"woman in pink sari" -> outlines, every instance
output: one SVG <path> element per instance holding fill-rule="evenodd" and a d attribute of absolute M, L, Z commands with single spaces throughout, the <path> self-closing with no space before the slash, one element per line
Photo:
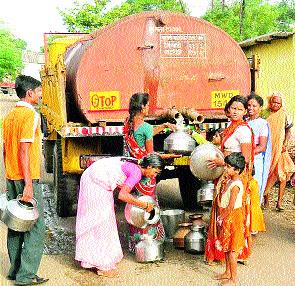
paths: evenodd
<path fill-rule="evenodd" d="M 139 164 L 132 163 L 121 157 L 103 158 L 93 163 L 81 176 L 77 215 L 76 220 L 76 250 L 75 259 L 80 262 L 82 267 L 96 270 L 98 275 L 109 277 L 117 277 L 116 264 L 121 261 L 123 255 L 119 239 L 114 208 L 114 203 L 113 192 L 116 188 L 120 189 L 118 198 L 123 201 L 134 205 L 144 209 L 149 212 L 153 209 L 154 205 L 149 203 L 143 202 L 134 197 L 130 193 L 134 186 L 144 177 L 154 180 L 156 176 L 164 166 L 163 161 L 157 154 L 152 153 L 142 159 Z"/>

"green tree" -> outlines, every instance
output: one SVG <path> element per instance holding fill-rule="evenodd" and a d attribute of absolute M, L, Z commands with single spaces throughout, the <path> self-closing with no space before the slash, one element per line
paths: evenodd
<path fill-rule="evenodd" d="M 295 23 L 295 1 L 293 0 L 282 0 L 278 5 L 278 6 L 280 13 L 278 20 L 280 30 L 284 31 L 285 30 L 290 30 L 290 26 Z"/>
<path fill-rule="evenodd" d="M 3 22 L 0 22 L 0 80 L 6 77 L 10 77 L 14 79 L 18 73 L 19 73 L 23 66 L 22 57 L 22 50 L 26 48 L 26 43 L 22 40 L 15 37 L 8 29 L 4 28 Z"/>
<path fill-rule="evenodd" d="M 128 0 L 119 5 L 107 10 L 107 6 L 111 0 L 95 0 L 93 4 L 86 3 L 84 4 L 74 3 L 74 7 L 67 11 L 66 10 L 60 11 L 63 20 L 70 32 L 91 32 L 99 28 L 110 24 L 126 16 L 144 11 L 161 10 L 166 10 L 178 12 L 183 12 L 187 13 L 187 7 L 182 0 Z"/>
<path fill-rule="evenodd" d="M 294 6 L 293 1 L 284 0 L 277 4 L 271 4 L 265 0 L 235 0 L 226 5 L 225 5 L 224 1 L 214 1 L 213 8 L 206 12 L 203 18 L 226 31 L 229 34 L 236 40 L 239 41 L 275 31 L 285 30 L 291 30 L 290 25 L 294 20 Z"/>

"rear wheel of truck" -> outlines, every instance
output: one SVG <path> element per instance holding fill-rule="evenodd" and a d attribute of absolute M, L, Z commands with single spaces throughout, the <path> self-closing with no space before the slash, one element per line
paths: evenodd
<path fill-rule="evenodd" d="M 190 170 L 189 166 L 182 166 L 177 168 L 178 174 L 180 192 L 185 211 L 186 210 L 192 210 L 190 211 L 202 210 L 202 208 L 197 202 L 197 191 L 201 186 L 201 181 L 194 177 Z"/>
<path fill-rule="evenodd" d="M 53 164 L 54 186 L 54 194 L 57 214 L 61 217 L 75 216 L 77 209 L 77 201 L 79 186 L 80 176 L 75 174 L 63 174 L 62 169 L 62 151 L 61 140 L 57 139 L 54 146 L 53 151 Z"/>
<path fill-rule="evenodd" d="M 53 151 L 55 143 L 55 141 L 52 141 L 43 139 L 43 145 L 42 143 L 43 149 L 43 153 L 45 164 L 45 171 L 52 174 L 53 172 Z"/>

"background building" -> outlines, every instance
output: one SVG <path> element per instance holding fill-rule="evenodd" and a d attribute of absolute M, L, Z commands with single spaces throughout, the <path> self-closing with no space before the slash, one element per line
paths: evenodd
<path fill-rule="evenodd" d="M 254 91 L 265 99 L 274 92 L 281 92 L 285 97 L 285 108 L 293 121 L 295 123 L 295 39 L 294 32 L 275 32 L 241 42 L 240 45 L 249 60 L 251 67 L 252 91 Z M 293 129 L 293 135 L 294 133 L 294 127 Z"/>

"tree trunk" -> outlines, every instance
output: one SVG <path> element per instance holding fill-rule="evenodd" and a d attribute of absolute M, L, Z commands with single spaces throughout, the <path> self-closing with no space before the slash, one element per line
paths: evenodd
<path fill-rule="evenodd" d="M 225 6 L 225 0 L 221 0 L 222 10 L 224 10 Z"/>
<path fill-rule="evenodd" d="M 183 0 L 179 0 L 180 5 L 183 13 L 188 14 L 188 11 L 187 11 L 183 2 Z"/>
<path fill-rule="evenodd" d="M 240 40 L 243 40 L 244 38 L 244 24 L 245 12 L 246 0 L 241 0 L 240 5 Z"/>

